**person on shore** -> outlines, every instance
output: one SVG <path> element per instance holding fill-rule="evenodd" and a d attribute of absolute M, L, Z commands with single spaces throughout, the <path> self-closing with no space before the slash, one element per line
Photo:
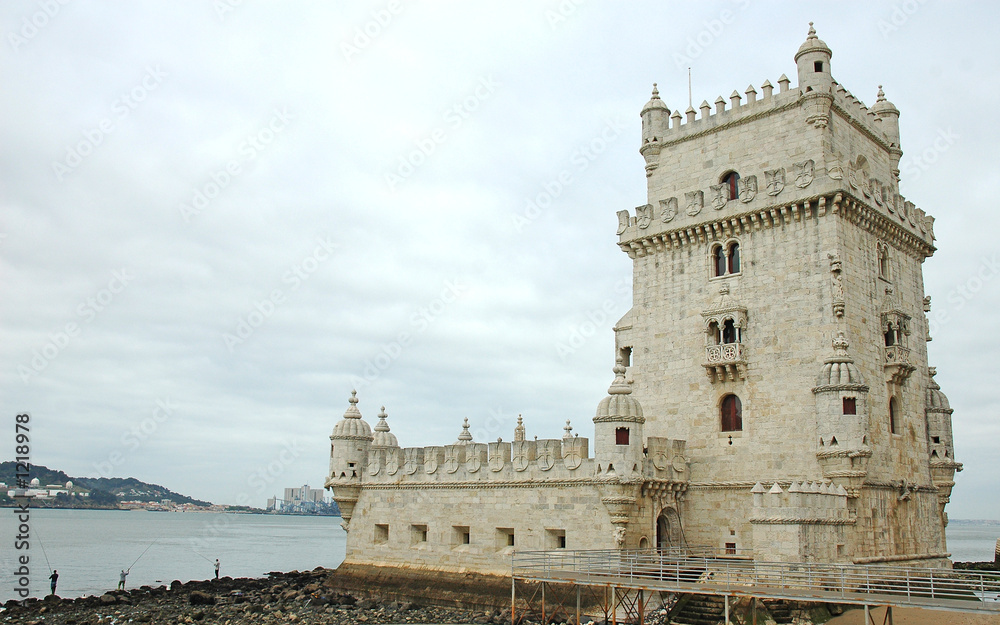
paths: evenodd
<path fill-rule="evenodd" d="M 118 590 L 124 590 L 125 586 L 126 578 L 130 571 L 131 570 L 121 570 L 120 575 L 118 586 Z"/>
<path fill-rule="evenodd" d="M 219 559 L 217 557 L 214 563 L 214 569 L 215 579 L 217 580 L 219 579 L 220 563 Z"/>
<path fill-rule="evenodd" d="M 53 570 L 53 571 L 49 578 L 50 582 L 51 594 L 55 595 L 57 586 L 58 574 L 57 570 Z"/>

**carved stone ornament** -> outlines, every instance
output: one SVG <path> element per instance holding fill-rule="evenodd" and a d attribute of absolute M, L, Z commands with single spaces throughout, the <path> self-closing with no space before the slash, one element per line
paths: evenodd
<path fill-rule="evenodd" d="M 712 199 L 711 202 L 713 207 L 717 210 L 724 208 L 729 199 L 729 184 L 720 184 L 718 185 L 711 185 L 710 190 Z"/>
<path fill-rule="evenodd" d="M 514 441 L 513 446 L 512 463 L 515 470 L 519 472 L 526 470 L 530 462 L 529 451 L 527 445 L 524 441 Z"/>
<path fill-rule="evenodd" d="M 894 190 L 891 186 L 887 185 L 884 191 L 883 197 L 886 207 L 890 213 L 896 213 L 896 208 L 897 196 Z"/>
<path fill-rule="evenodd" d="M 425 457 L 424 462 L 424 467 L 425 473 L 429 474 L 433 474 L 437 470 L 439 465 L 439 461 L 438 457 L 436 453 L 431 453 Z"/>
<path fill-rule="evenodd" d="M 502 470 L 505 464 L 504 459 L 499 452 L 491 456 L 489 460 L 490 469 L 494 472 L 498 472 Z"/>
<path fill-rule="evenodd" d="M 446 472 L 450 474 L 457 472 L 460 464 L 458 454 L 458 450 L 453 447 L 446 449 L 446 455 L 444 464 Z"/>
<path fill-rule="evenodd" d="M 756 175 L 752 175 L 740 179 L 737 181 L 739 198 L 742 203 L 749 203 L 754 199 L 757 193 L 758 189 L 757 179 Z"/>
<path fill-rule="evenodd" d="M 652 462 L 655 468 L 662 471 L 667 469 L 669 465 L 669 459 L 666 450 L 662 449 L 658 449 L 653 455 Z"/>
<path fill-rule="evenodd" d="M 400 465 L 400 449 L 395 449 L 387 451 L 386 466 L 386 471 L 388 475 L 394 475 L 399 471 Z"/>
<path fill-rule="evenodd" d="M 698 191 L 688 192 L 685 193 L 686 205 L 686 213 L 690 216 L 694 216 L 701 212 L 704 206 L 704 195 L 703 191 L 699 190 Z"/>
<path fill-rule="evenodd" d="M 671 465 L 673 469 L 676 473 L 681 474 L 685 472 L 687 468 L 688 460 L 682 455 L 677 455 L 672 458 Z"/>
<path fill-rule="evenodd" d="M 799 188 L 806 188 L 813 181 L 815 173 L 815 165 L 814 160 L 810 159 L 806 161 L 794 164 L 795 172 L 795 185 Z"/>
<path fill-rule="evenodd" d="M 785 168 L 780 168 L 778 169 L 765 171 L 767 195 L 776 196 L 784 189 L 785 183 Z"/>
<path fill-rule="evenodd" d="M 668 199 L 659 201 L 661 209 L 661 220 L 665 223 L 669 222 L 675 218 L 678 210 L 678 201 L 676 197 L 672 197 Z"/>
<path fill-rule="evenodd" d="M 381 460 L 382 450 L 374 450 L 371 451 L 368 463 L 368 473 L 372 476 L 376 476 L 380 473 L 381 467 Z"/>
<path fill-rule="evenodd" d="M 839 165 L 836 165 L 830 168 L 829 168 L 827 172 L 830 178 L 836 180 L 842 180 L 844 176 L 843 168 Z"/>
<path fill-rule="evenodd" d="M 624 527 L 619 526 L 614 529 L 614 537 L 615 543 L 618 549 L 623 549 L 625 544 L 626 530 Z"/>
<path fill-rule="evenodd" d="M 574 470 L 580 467 L 582 463 L 582 456 L 578 440 L 575 440 L 567 446 L 563 460 L 567 469 Z"/>
<path fill-rule="evenodd" d="M 636 207 L 636 220 L 637 224 L 640 229 L 646 229 L 652 221 L 653 217 L 653 206 L 650 204 L 649 204 Z"/>
<path fill-rule="evenodd" d="M 411 475 L 416 472 L 418 462 L 418 452 L 422 450 L 414 449 L 405 449 L 404 452 L 405 456 L 403 470 L 404 474 Z"/>
<path fill-rule="evenodd" d="M 620 235 L 625 232 L 629 225 L 629 211 L 625 210 L 617 211 L 618 221 L 618 225 L 617 234 Z"/>
<path fill-rule="evenodd" d="M 480 470 L 482 466 L 482 462 L 480 454 L 478 452 L 474 452 L 472 456 L 467 459 L 466 464 L 466 468 L 469 473 L 476 473 Z"/>
<path fill-rule="evenodd" d="M 558 444 L 547 440 L 538 451 L 537 461 L 539 468 L 543 471 L 551 470 L 554 466 L 556 457 L 558 453 Z"/>
<path fill-rule="evenodd" d="M 884 202 L 883 189 L 883 184 L 876 179 L 872 179 L 871 184 L 872 189 L 873 197 L 876 203 L 881 206 Z"/>

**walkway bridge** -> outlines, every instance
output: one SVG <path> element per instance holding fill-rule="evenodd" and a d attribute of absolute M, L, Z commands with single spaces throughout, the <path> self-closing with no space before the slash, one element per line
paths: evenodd
<path fill-rule="evenodd" d="M 541 615 L 541 623 L 561 613 L 566 621 L 580 623 L 582 593 L 586 593 L 603 611 L 608 622 L 642 622 L 649 603 L 654 596 L 687 594 L 712 595 L 725 597 L 725 619 L 729 622 L 729 599 L 735 597 L 863 605 L 867 616 L 869 606 L 887 606 L 887 622 L 891 623 L 891 607 L 909 607 L 1000 615 L 1000 575 L 973 571 L 869 565 L 763 562 L 739 555 L 647 550 L 603 550 L 581 551 L 558 550 L 515 552 L 512 558 L 512 623 L 530 614 Z M 575 590 L 575 614 L 569 605 Z"/>

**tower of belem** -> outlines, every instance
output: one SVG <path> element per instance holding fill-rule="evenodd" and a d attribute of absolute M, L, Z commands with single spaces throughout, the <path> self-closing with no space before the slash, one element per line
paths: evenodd
<path fill-rule="evenodd" d="M 933 218 L 899 195 L 899 112 L 880 89 L 870 109 L 832 78 L 831 51 L 811 27 L 795 57 L 797 86 L 783 74 L 775 86 L 767 82 L 682 112 L 670 108 L 655 89 L 641 112 L 641 146 L 647 181 L 647 203 L 618 213 L 618 244 L 633 262 L 633 307 L 615 326 L 614 381 L 594 414 L 594 449 L 567 424 L 563 438 L 528 440 L 520 417 L 512 442 L 473 441 L 467 421 L 454 444 L 402 449 L 389 431 L 384 408 L 374 432 L 361 417 L 356 396 L 332 434 L 329 487 L 341 509 L 347 538 L 347 562 L 448 570 L 506 571 L 513 549 L 627 549 L 700 547 L 764 561 L 805 561 L 948 566 L 945 511 L 956 471 L 949 404 L 927 363 L 929 305 L 923 291 L 922 262 L 934 252 Z"/>

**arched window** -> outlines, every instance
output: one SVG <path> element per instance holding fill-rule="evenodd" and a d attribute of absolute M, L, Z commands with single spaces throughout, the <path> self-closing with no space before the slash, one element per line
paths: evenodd
<path fill-rule="evenodd" d="M 889 403 L 889 428 L 891 434 L 898 434 L 898 418 L 899 412 L 898 403 L 895 397 L 891 397 Z"/>
<path fill-rule="evenodd" d="M 722 330 L 722 343 L 724 344 L 739 343 L 739 335 L 735 326 L 733 319 L 727 319 L 724 323 Z"/>
<path fill-rule="evenodd" d="M 876 244 L 877 256 L 877 260 L 879 277 L 885 280 L 890 280 L 890 273 L 889 252 L 888 247 L 885 243 L 879 242 Z"/>
<path fill-rule="evenodd" d="M 708 329 L 708 333 L 711 344 L 715 345 L 719 345 L 722 341 L 722 337 L 718 323 L 713 320 L 709 325 Z"/>
<path fill-rule="evenodd" d="M 731 394 L 725 396 L 720 405 L 721 417 L 722 432 L 742 431 L 742 413 L 741 400 L 736 396 Z"/>
<path fill-rule="evenodd" d="M 728 252 L 728 272 L 731 274 L 740 273 L 740 248 L 739 243 L 734 241 L 730 244 Z"/>
<path fill-rule="evenodd" d="M 727 185 L 728 191 L 728 199 L 731 200 L 738 198 L 738 181 L 740 177 L 738 173 L 734 171 L 730 171 L 723 175 L 720 183 Z"/>
<path fill-rule="evenodd" d="M 893 327 L 890 325 L 884 335 L 884 343 L 886 347 L 892 346 L 896 344 L 895 337 L 896 333 Z"/>
<path fill-rule="evenodd" d="M 726 275 L 727 269 L 727 261 L 725 251 L 723 247 L 720 245 L 715 247 L 713 252 L 714 268 L 714 275 L 717 277 Z"/>

